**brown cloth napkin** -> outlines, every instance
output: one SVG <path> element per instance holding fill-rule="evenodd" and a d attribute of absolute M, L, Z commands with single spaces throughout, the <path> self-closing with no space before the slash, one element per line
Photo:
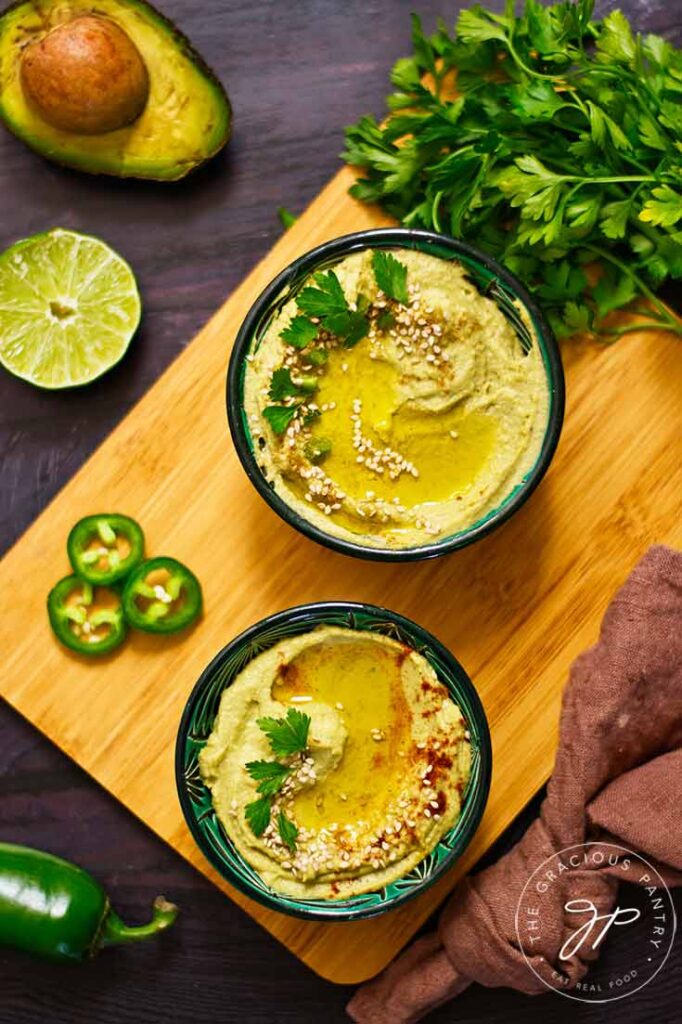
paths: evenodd
<path fill-rule="evenodd" d="M 598 643 L 575 660 L 563 698 L 559 746 L 554 770 L 540 814 L 514 849 L 489 868 L 460 882 L 442 912 L 437 933 L 419 939 L 377 979 L 362 987 L 349 1003 L 348 1014 L 358 1024 L 411 1024 L 476 981 L 489 987 L 506 986 L 534 995 L 548 990 L 525 962 L 515 931 L 515 911 L 525 883 L 545 858 L 572 845 L 594 840 L 614 842 L 642 854 L 657 867 L 667 884 L 682 884 L 682 568 L 682 553 L 658 545 L 648 551 L 614 598 L 605 615 Z M 558 967 L 557 955 L 569 933 L 563 905 L 578 890 L 572 869 L 558 882 L 551 910 L 551 927 L 543 929 L 543 944 L 533 962 L 540 975 L 549 978 L 554 970 L 570 974 L 569 989 L 586 974 L 589 964 L 578 956 Z M 615 905 L 618 868 L 606 864 L 600 868 L 580 869 L 580 895 L 588 895 L 603 914 Z"/>

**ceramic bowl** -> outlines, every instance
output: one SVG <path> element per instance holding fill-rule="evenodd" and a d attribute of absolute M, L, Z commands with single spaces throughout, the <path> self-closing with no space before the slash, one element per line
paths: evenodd
<path fill-rule="evenodd" d="M 308 537 L 332 549 L 361 558 L 380 561 L 413 561 L 443 555 L 465 546 L 488 534 L 515 513 L 533 492 L 548 469 L 558 442 L 563 421 L 565 392 L 561 357 L 552 331 L 521 282 L 487 254 L 467 244 L 433 232 L 400 228 L 386 228 L 360 232 L 341 237 L 315 248 L 292 263 L 269 284 L 254 303 L 241 326 L 232 351 L 227 378 L 227 404 L 229 424 L 236 451 L 251 482 L 262 497 L 282 519 Z M 466 528 L 449 536 L 411 547 L 395 549 L 371 547 L 329 534 L 300 515 L 277 493 L 260 468 L 257 448 L 243 406 L 244 382 L 248 355 L 256 350 L 273 317 L 293 297 L 311 273 L 332 267 L 350 254 L 366 248 L 403 248 L 412 249 L 462 264 L 482 294 L 495 301 L 513 327 L 526 350 L 535 345 L 539 347 L 548 382 L 549 406 L 546 430 L 538 456 L 533 466 L 497 507 Z"/>
<path fill-rule="evenodd" d="M 196 843 L 216 870 L 233 886 L 264 906 L 301 918 L 323 920 L 349 920 L 373 917 L 403 904 L 433 884 L 457 861 L 475 833 L 485 808 L 490 784 L 492 758 L 488 725 L 483 707 L 473 684 L 455 657 L 429 632 L 404 616 L 376 606 L 349 602 L 324 602 L 300 606 L 269 616 L 246 630 L 223 648 L 203 672 L 189 698 L 180 723 L 176 746 L 176 780 L 182 810 Z M 201 777 L 197 758 L 212 730 L 222 694 L 251 659 L 284 638 L 308 632 L 323 624 L 385 634 L 415 649 L 426 658 L 463 713 L 471 736 L 472 754 L 471 776 L 464 794 L 460 818 L 435 847 L 410 873 L 380 890 L 341 900 L 300 900 L 275 893 L 239 854 L 216 816 L 210 794 Z"/>

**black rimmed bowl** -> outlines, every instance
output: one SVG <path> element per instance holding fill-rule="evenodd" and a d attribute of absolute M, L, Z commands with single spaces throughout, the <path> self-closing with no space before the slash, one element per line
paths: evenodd
<path fill-rule="evenodd" d="M 401 228 L 385 228 L 359 232 L 341 237 L 315 248 L 292 263 L 267 286 L 250 309 L 235 340 L 227 374 L 227 407 L 230 430 L 237 453 L 248 476 L 258 492 L 279 516 L 307 537 L 344 554 L 377 561 L 415 561 L 443 555 L 464 547 L 486 535 L 510 517 L 531 495 L 548 469 L 558 443 L 564 416 L 565 388 L 561 357 L 553 332 L 521 282 L 500 264 L 483 252 L 467 244 L 434 232 Z M 549 406 L 546 430 L 540 450 L 534 465 L 498 506 L 470 526 L 447 537 L 407 548 L 384 548 L 368 546 L 329 534 L 303 517 L 282 498 L 263 474 L 259 465 L 257 445 L 252 435 L 243 404 L 247 355 L 257 349 L 272 319 L 297 292 L 312 273 L 331 267 L 354 252 L 369 248 L 399 248 L 415 250 L 462 264 L 471 280 L 482 294 L 494 300 L 513 327 L 525 351 L 534 345 L 539 347 L 548 382 Z M 528 319 L 519 313 L 520 305 Z"/>
<path fill-rule="evenodd" d="M 181 719 L 176 744 L 175 766 L 177 787 L 183 814 L 198 846 L 217 871 L 233 886 L 262 905 L 300 918 L 339 921 L 373 917 L 403 904 L 429 887 L 453 865 L 467 847 L 481 820 L 490 787 L 492 760 L 489 730 L 483 706 L 469 677 L 454 656 L 428 631 L 401 615 L 373 605 L 348 602 L 324 602 L 300 606 L 269 616 L 243 632 L 224 648 L 205 669 L 190 696 Z M 380 890 L 342 900 L 300 900 L 273 892 L 237 851 L 215 814 L 210 793 L 200 775 L 198 757 L 212 730 L 223 692 L 254 657 L 283 639 L 311 631 L 320 626 L 336 626 L 387 635 L 411 647 L 426 658 L 464 715 L 469 732 L 472 750 L 471 774 L 462 799 L 461 816 L 435 847 L 410 873 Z"/>

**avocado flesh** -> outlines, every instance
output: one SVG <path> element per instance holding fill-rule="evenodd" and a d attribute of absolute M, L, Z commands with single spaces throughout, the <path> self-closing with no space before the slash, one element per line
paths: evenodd
<path fill-rule="evenodd" d="M 218 152 L 230 138 L 231 107 L 221 84 L 174 25 L 143 0 L 42 0 L 21 0 L 0 15 L 0 116 L 14 134 L 44 157 L 87 172 L 161 180 L 178 180 Z M 146 108 L 132 125 L 101 135 L 83 135 L 61 130 L 47 123 L 24 94 L 19 76 L 22 48 L 60 24 L 87 12 L 108 17 L 126 31 L 140 52 L 149 72 L 150 92 Z"/>

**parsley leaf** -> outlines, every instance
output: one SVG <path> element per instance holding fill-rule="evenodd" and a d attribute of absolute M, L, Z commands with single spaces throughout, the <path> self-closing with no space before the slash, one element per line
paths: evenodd
<path fill-rule="evenodd" d="M 280 810 L 277 821 L 279 834 L 283 842 L 287 845 L 291 852 L 294 852 L 296 848 L 296 843 L 299 831 L 297 827 L 287 816 L 284 810 Z"/>
<path fill-rule="evenodd" d="M 342 321 L 336 320 L 336 328 L 329 326 L 331 330 L 342 338 L 344 347 L 349 348 L 353 347 L 366 336 L 369 330 L 369 323 L 366 317 L 361 312 L 350 312 L 347 318 Z"/>
<path fill-rule="evenodd" d="M 280 401 L 287 397 L 299 396 L 300 388 L 292 379 L 289 369 L 284 367 L 280 367 L 274 371 L 271 381 L 268 393 L 270 399 L 274 401 Z"/>
<path fill-rule="evenodd" d="M 280 336 L 285 343 L 299 349 L 303 349 L 315 339 L 318 333 L 318 325 L 313 323 L 304 316 L 296 316 L 291 321 L 289 325 L 281 331 Z"/>
<path fill-rule="evenodd" d="M 459 38 L 466 43 L 480 43 L 495 40 L 506 42 L 507 38 L 504 28 L 495 22 L 490 14 L 479 7 L 461 11 L 457 24 L 457 33 Z"/>
<path fill-rule="evenodd" d="M 407 303 L 409 299 L 407 285 L 407 268 L 390 253 L 378 248 L 372 254 L 372 264 L 377 287 L 387 296 L 403 304 Z"/>
<path fill-rule="evenodd" d="M 588 101 L 587 105 L 589 113 L 592 138 L 598 146 L 607 151 L 610 144 L 619 149 L 627 150 L 632 148 L 628 139 L 620 127 L 595 103 Z"/>
<path fill-rule="evenodd" d="M 348 312 L 348 306 L 346 298 L 341 285 L 335 272 L 332 270 L 327 272 L 317 272 L 312 276 L 316 286 L 309 285 L 302 289 L 296 299 L 297 306 L 309 316 L 322 317 Z"/>
<path fill-rule="evenodd" d="M 278 757 L 287 757 L 303 751 L 307 745 L 309 728 L 311 723 L 310 717 L 294 708 L 289 708 L 284 719 L 277 719 L 270 717 L 259 718 L 257 722 L 258 726 L 267 736 L 273 753 Z"/>
<path fill-rule="evenodd" d="M 609 272 L 604 274 L 595 286 L 592 292 L 600 317 L 604 317 L 614 310 L 632 301 L 636 294 L 636 285 L 630 276 L 623 274 L 616 276 Z"/>
<path fill-rule="evenodd" d="M 566 259 L 556 263 L 547 264 L 543 269 L 544 283 L 539 287 L 538 291 L 541 296 L 555 300 L 564 300 L 577 298 L 584 290 L 586 283 L 586 278 L 582 269 L 574 267 Z"/>
<path fill-rule="evenodd" d="M 614 10 L 604 20 L 596 43 L 599 60 L 608 61 L 614 58 L 626 64 L 632 64 L 635 59 L 635 43 L 630 26 L 624 14 L 618 10 Z"/>
<path fill-rule="evenodd" d="M 302 289 L 296 299 L 298 308 L 306 315 L 319 318 L 325 330 L 338 336 L 347 347 L 351 347 L 368 334 L 369 324 L 363 312 L 351 309 L 335 272 L 331 271 L 314 273 L 313 279 L 316 285 L 309 285 Z"/>
<path fill-rule="evenodd" d="M 251 829 L 258 838 L 264 833 L 270 822 L 271 814 L 271 798 L 264 796 L 247 804 L 245 808 L 245 817 Z"/>
<path fill-rule="evenodd" d="M 602 210 L 601 229 L 606 238 L 615 240 L 625 237 L 627 225 L 632 203 L 631 199 L 628 199 L 612 202 L 604 206 Z"/>
<path fill-rule="evenodd" d="M 647 199 L 639 216 L 642 221 L 665 227 L 673 227 L 682 217 L 682 195 L 666 185 L 652 189 L 652 198 Z"/>
<path fill-rule="evenodd" d="M 258 782 L 257 791 L 263 796 L 274 796 L 280 789 L 290 772 L 288 767 L 276 761 L 259 760 L 246 763 L 246 769 L 252 779 Z"/>
<path fill-rule="evenodd" d="M 274 405 L 263 408 L 263 415 L 270 425 L 275 434 L 279 435 L 283 434 L 296 415 L 298 409 L 294 406 L 280 406 Z"/>
<path fill-rule="evenodd" d="M 564 308 L 564 323 L 569 335 L 589 331 L 592 326 L 592 315 L 590 309 L 587 305 L 569 301 Z"/>
<path fill-rule="evenodd" d="M 287 230 L 297 222 L 298 217 L 285 207 L 282 206 L 277 209 L 277 214 L 283 228 Z"/>

